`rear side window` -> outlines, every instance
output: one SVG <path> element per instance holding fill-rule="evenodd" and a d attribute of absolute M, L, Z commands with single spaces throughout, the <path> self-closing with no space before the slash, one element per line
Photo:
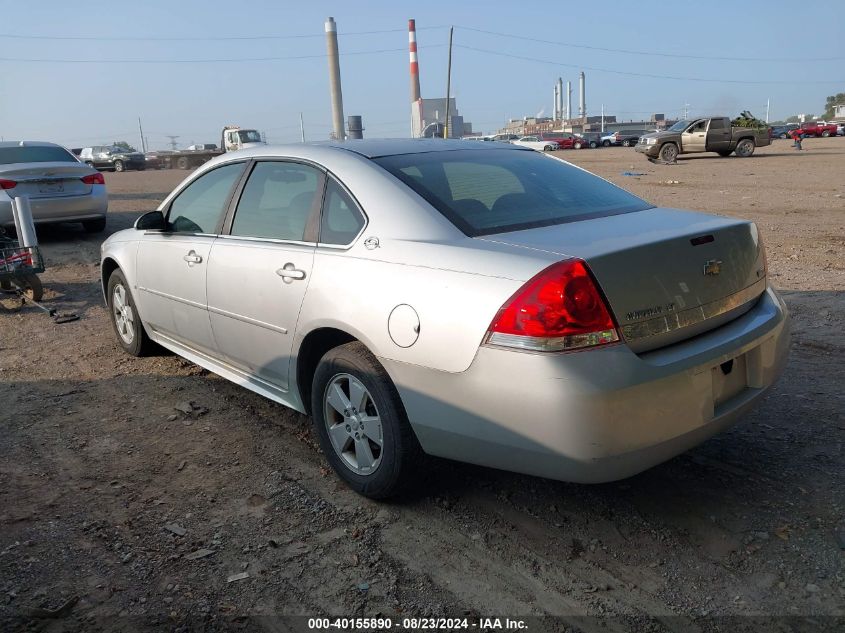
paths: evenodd
<path fill-rule="evenodd" d="M 0 164 L 28 163 L 49 162 L 77 162 L 76 158 L 69 152 L 63 148 L 52 146 L 19 146 L 17 147 L 6 147 L 0 148 Z"/>
<path fill-rule="evenodd" d="M 584 219 L 644 210 L 653 206 L 594 175 L 539 152 L 497 149 L 445 151 L 382 157 L 373 160 L 424 198 L 466 235 L 478 236 L 552 225 Z"/>
<path fill-rule="evenodd" d="M 323 244 L 346 245 L 352 242 L 364 226 L 365 221 L 363 216 L 352 199 L 335 180 L 329 180 L 326 190 L 322 216 L 319 242 Z"/>
<path fill-rule="evenodd" d="M 236 210 L 231 230 L 231 235 L 294 241 L 302 241 L 309 218 L 313 210 L 318 189 L 322 190 L 322 174 L 315 168 L 302 164 L 271 161 L 257 163 L 245 186 Z"/>
<path fill-rule="evenodd" d="M 235 163 L 222 166 L 205 173 L 190 184 L 177 196 L 171 204 L 168 216 L 172 230 L 179 232 L 211 234 L 216 232 L 221 217 L 228 204 L 232 191 L 244 168 L 244 163 Z"/>

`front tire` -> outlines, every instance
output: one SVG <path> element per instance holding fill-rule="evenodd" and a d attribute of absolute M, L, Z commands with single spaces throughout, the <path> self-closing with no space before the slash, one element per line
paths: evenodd
<path fill-rule="evenodd" d="M 736 147 L 734 151 L 737 157 L 746 158 L 751 156 L 754 152 L 755 148 L 755 144 L 753 140 L 749 139 L 743 139 L 738 142 Z"/>
<path fill-rule="evenodd" d="M 573 146 L 574 149 L 577 150 L 581 149 L 582 148 L 582 144 L 580 143 L 575 143 Z"/>
<path fill-rule="evenodd" d="M 678 152 L 678 146 L 674 143 L 666 143 L 660 148 L 659 155 L 661 160 L 667 163 L 672 163 L 677 160 Z"/>
<path fill-rule="evenodd" d="M 125 170 L 125 166 L 122 160 L 116 160 L 113 165 L 115 173 L 116 172 L 122 172 Z"/>
<path fill-rule="evenodd" d="M 830 132 L 828 131 L 823 131 L 821 135 L 821 136 L 826 138 L 830 136 Z"/>
<path fill-rule="evenodd" d="M 605 147 L 609 147 L 611 144 L 612 143 L 608 140 L 604 140 L 603 142 L 602 140 L 602 146 Z"/>
<path fill-rule="evenodd" d="M 622 142 L 622 146 L 625 147 L 630 147 L 631 145 L 631 141 L 629 140 L 623 140 Z"/>
<path fill-rule="evenodd" d="M 395 495 L 407 486 L 417 469 L 422 451 L 409 423 L 397 390 L 383 367 L 368 349 L 359 342 L 353 342 L 335 348 L 326 353 L 318 364 L 312 383 L 312 412 L 314 427 L 324 454 L 334 470 L 354 491 L 371 498 L 380 499 Z"/>
<path fill-rule="evenodd" d="M 543 151 L 547 151 L 546 152 L 554 150 L 552 149 L 554 148 L 550 145 L 546 145 L 545 147 L 544 145 Z"/>
<path fill-rule="evenodd" d="M 142 324 L 129 288 L 130 288 L 122 272 L 118 268 L 110 276 L 107 287 L 108 306 L 111 322 L 117 338 L 118 344 L 129 354 L 133 356 L 143 356 L 150 352 L 152 344 L 147 335 Z"/>

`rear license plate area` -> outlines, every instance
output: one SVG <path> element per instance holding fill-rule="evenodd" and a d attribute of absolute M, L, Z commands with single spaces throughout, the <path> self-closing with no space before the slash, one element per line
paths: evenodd
<path fill-rule="evenodd" d="M 51 193 L 60 193 L 64 192 L 64 183 L 61 181 L 57 181 L 55 182 L 42 182 L 38 184 L 38 188 L 40 193 L 50 194 Z"/>
<path fill-rule="evenodd" d="M 711 375 L 714 405 L 718 406 L 739 394 L 748 388 L 748 378 L 746 353 L 711 368 Z"/>

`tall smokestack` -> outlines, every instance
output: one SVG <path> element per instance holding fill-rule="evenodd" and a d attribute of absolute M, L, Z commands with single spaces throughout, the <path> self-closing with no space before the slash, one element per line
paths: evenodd
<path fill-rule="evenodd" d="M 345 134 L 343 116 L 343 108 L 337 34 L 337 28 L 333 17 L 329 17 L 325 23 L 325 27 L 328 58 L 328 63 L 333 120 L 333 131 L 337 140 L 345 140 Z"/>
<path fill-rule="evenodd" d="M 565 119 L 570 120 L 572 117 L 572 105 L 571 101 L 572 91 L 571 82 L 567 80 L 566 87 L 566 98 Z"/>
<path fill-rule="evenodd" d="M 563 119 L 563 85 L 562 78 L 559 77 L 557 81 L 557 114 L 556 119 Z"/>
<path fill-rule="evenodd" d="M 558 119 L 559 113 L 558 109 L 559 99 L 558 83 L 555 83 L 554 88 L 552 118 L 554 120 Z"/>
<path fill-rule="evenodd" d="M 579 117 L 586 117 L 585 85 L 585 75 L 583 71 L 579 75 Z"/>
<path fill-rule="evenodd" d="M 421 98 L 420 91 L 419 74 L 416 32 L 414 19 L 408 19 L 409 41 L 410 77 L 410 88 L 411 102 L 413 103 Z"/>

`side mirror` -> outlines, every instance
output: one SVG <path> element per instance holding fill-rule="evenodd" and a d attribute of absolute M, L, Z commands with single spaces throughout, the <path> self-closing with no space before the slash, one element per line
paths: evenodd
<path fill-rule="evenodd" d="M 166 222 L 164 216 L 161 211 L 151 211 L 139 217 L 134 224 L 134 228 L 137 230 L 155 230 L 162 231 L 166 229 Z"/>

